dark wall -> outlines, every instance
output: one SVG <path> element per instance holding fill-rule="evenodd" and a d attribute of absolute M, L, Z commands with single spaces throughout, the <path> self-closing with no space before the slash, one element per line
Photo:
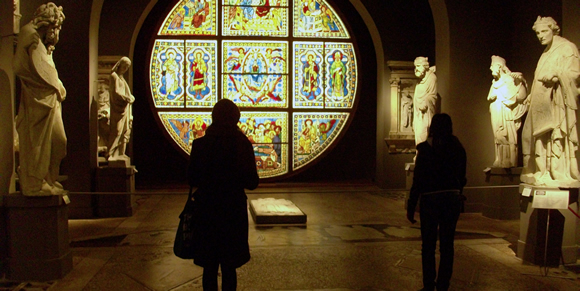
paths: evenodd
<path fill-rule="evenodd" d="M 62 104 L 62 112 L 64 125 L 68 140 L 67 149 L 67 155 L 62 161 L 60 174 L 69 176 L 63 184 L 68 191 L 91 191 L 91 177 L 89 143 L 89 58 L 89 23 L 91 11 L 90 2 L 73 0 L 62 0 L 54 3 L 62 7 L 66 18 L 63 24 L 59 42 L 53 54 L 53 58 L 61 80 L 67 91 L 67 98 Z M 21 1 L 20 6 L 22 16 L 21 26 L 31 21 L 36 9 L 47 1 L 32 0 L 28 1 Z"/>

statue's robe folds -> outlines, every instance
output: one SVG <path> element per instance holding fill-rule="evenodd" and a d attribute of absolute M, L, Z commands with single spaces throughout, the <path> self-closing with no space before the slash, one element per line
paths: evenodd
<path fill-rule="evenodd" d="M 413 128 L 415 135 L 415 139 L 416 145 L 427 140 L 429 127 L 434 113 L 435 115 L 437 95 L 437 78 L 434 72 L 434 69 L 430 69 L 426 72 L 426 76 L 416 85 L 414 95 L 414 103 L 413 101 L 414 111 Z"/>
<path fill-rule="evenodd" d="M 48 183 L 50 188 L 54 187 L 58 177 L 61 160 L 66 156 L 66 148 L 67 140 L 62 119 L 61 102 L 66 98 L 66 91 L 60 79 L 51 55 L 41 40 L 33 24 L 29 23 L 22 28 L 18 38 L 18 45 L 14 60 L 14 71 L 21 81 L 21 92 L 19 109 L 16 121 L 16 127 L 19 135 L 20 163 L 19 175 L 21 189 L 25 195 L 29 192 L 40 191 L 44 184 Z"/>

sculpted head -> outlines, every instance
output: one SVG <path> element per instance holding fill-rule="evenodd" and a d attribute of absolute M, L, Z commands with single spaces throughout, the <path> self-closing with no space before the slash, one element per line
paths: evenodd
<path fill-rule="evenodd" d="M 112 72 L 116 72 L 118 75 L 122 75 L 127 71 L 131 64 L 131 60 L 127 57 L 123 56 L 114 66 L 113 65 Z"/>
<path fill-rule="evenodd" d="M 499 56 L 493 55 L 491 58 L 491 62 L 490 69 L 492 74 L 494 78 L 498 78 L 503 74 L 507 73 L 507 68 L 505 59 Z"/>
<path fill-rule="evenodd" d="M 60 30 L 65 17 L 62 6 L 57 6 L 51 2 L 46 3 L 48 4 L 43 4 L 36 9 L 32 22 L 35 26 L 40 35 L 43 42 L 46 46 L 49 54 L 54 50 L 54 46 L 58 43 Z"/>
<path fill-rule="evenodd" d="M 415 70 L 415 75 L 420 78 L 423 78 L 429 68 L 429 64 L 428 59 L 427 57 L 418 57 L 414 60 Z"/>
<path fill-rule="evenodd" d="M 538 38 L 542 45 L 551 45 L 554 35 L 559 35 L 560 29 L 555 20 L 551 17 L 544 17 L 538 16 L 538 17 L 532 28 L 535 31 Z"/>

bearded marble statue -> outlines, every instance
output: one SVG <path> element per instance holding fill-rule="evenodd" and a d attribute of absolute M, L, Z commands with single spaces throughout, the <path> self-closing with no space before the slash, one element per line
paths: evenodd
<path fill-rule="evenodd" d="M 109 154 L 108 161 L 124 161 L 125 166 L 129 166 L 130 159 L 126 154 L 126 148 L 130 138 L 132 126 L 132 103 L 136 100 L 131 92 L 128 84 L 124 76 L 131 64 L 131 60 L 127 57 L 123 57 L 113 66 L 109 81 L 110 115 L 109 148 L 108 146 Z"/>
<path fill-rule="evenodd" d="M 417 57 L 414 62 L 415 68 L 415 75 L 421 79 L 415 88 L 413 104 L 414 111 L 413 122 L 413 128 L 415 136 L 415 144 L 417 145 L 427 140 L 429 127 L 431 123 L 431 120 L 436 111 L 437 91 L 437 78 L 435 74 L 435 66 L 429 67 L 428 57 Z"/>
<path fill-rule="evenodd" d="M 487 100 L 491 102 L 490 107 L 491 123 L 494 136 L 495 152 L 495 158 L 493 163 L 493 167 L 506 168 L 517 167 L 518 145 L 518 131 L 521 125 L 521 118 L 526 113 L 528 108 L 527 99 L 527 84 L 521 73 L 511 72 L 507 66 L 504 58 L 497 56 L 492 56 L 490 69 L 493 77 L 492 84 L 488 95 Z"/>
<path fill-rule="evenodd" d="M 580 87 L 580 56 L 576 45 L 559 35 L 560 29 L 556 22 L 553 18 L 539 16 L 532 28 L 535 32 L 540 43 L 546 47 L 538 62 L 531 88 L 529 113 L 524 124 L 522 136 L 522 149 L 524 157 L 524 166 L 521 176 L 521 182 L 541 186 L 557 186 L 580 187 L 580 174 L 578 170 L 578 163 L 575 152 L 578 148 L 578 136 L 576 122 L 577 101 Z"/>
<path fill-rule="evenodd" d="M 67 140 L 63 124 L 61 104 L 65 99 L 66 91 L 58 75 L 53 58 L 53 52 L 59 40 L 59 35 L 65 16 L 61 8 L 50 2 L 39 7 L 34 14 L 33 20 L 21 28 L 13 62 L 14 72 L 21 82 L 20 104 L 16 121 L 16 126 L 19 137 L 19 167 L 18 171 L 20 188 L 23 195 L 30 196 L 42 196 L 64 194 L 68 193 L 57 180 L 61 161 L 66 155 Z"/>

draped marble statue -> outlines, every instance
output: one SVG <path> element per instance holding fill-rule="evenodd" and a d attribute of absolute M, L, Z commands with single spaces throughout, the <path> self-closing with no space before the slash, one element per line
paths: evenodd
<path fill-rule="evenodd" d="M 415 75 L 422 80 L 415 86 L 413 105 L 414 109 L 413 126 L 415 137 L 415 145 L 427 140 L 429 127 L 433 116 L 436 110 L 437 92 L 437 78 L 435 74 L 435 66 L 429 68 L 428 57 L 417 57 L 414 62 L 415 68 Z"/>
<path fill-rule="evenodd" d="M 542 45 L 546 46 L 538 62 L 531 88 L 529 113 L 524 124 L 522 136 L 522 149 L 524 156 L 524 168 L 521 175 L 521 182 L 541 186 L 560 186 L 576 187 L 580 186 L 578 164 L 575 152 L 578 147 L 578 136 L 576 122 L 577 99 L 579 94 L 580 84 L 580 59 L 577 47 L 571 42 L 559 35 L 560 29 L 552 17 L 539 17 L 534 24 L 533 29 Z"/>
<path fill-rule="evenodd" d="M 491 64 L 490 68 L 493 78 L 491 87 L 488 95 L 487 100 L 491 102 L 490 107 L 491 123 L 494 136 L 495 152 L 495 159 L 493 163 L 493 167 L 508 168 L 517 167 L 518 143 L 518 131 L 521 125 L 521 118 L 526 113 L 528 108 L 527 99 L 527 84 L 521 73 L 511 72 L 506 65 L 506 61 L 501 57 L 495 55 L 491 57 Z"/>
<path fill-rule="evenodd" d="M 64 194 L 68 193 L 57 180 L 61 161 L 66 155 L 67 140 L 62 119 L 61 102 L 66 98 L 66 90 L 59 78 L 52 54 L 58 41 L 62 24 L 65 18 L 62 7 L 58 7 L 52 1 L 38 7 L 34 14 L 33 20 L 21 28 L 13 62 L 14 72 L 21 82 L 20 104 L 16 121 L 16 126 L 19 137 L 19 167 L 18 172 L 20 188 L 23 195 L 30 196 L 42 196 Z"/>
<path fill-rule="evenodd" d="M 124 77 L 124 73 L 126 73 L 131 64 L 131 60 L 127 57 L 123 57 L 113 66 L 109 81 L 110 115 L 110 121 L 109 152 L 108 160 L 110 163 L 114 161 L 122 161 L 124 166 L 129 166 L 130 159 L 126 154 L 126 147 L 129 141 L 132 127 L 132 103 L 136 100 L 131 93 L 129 86 Z"/>

